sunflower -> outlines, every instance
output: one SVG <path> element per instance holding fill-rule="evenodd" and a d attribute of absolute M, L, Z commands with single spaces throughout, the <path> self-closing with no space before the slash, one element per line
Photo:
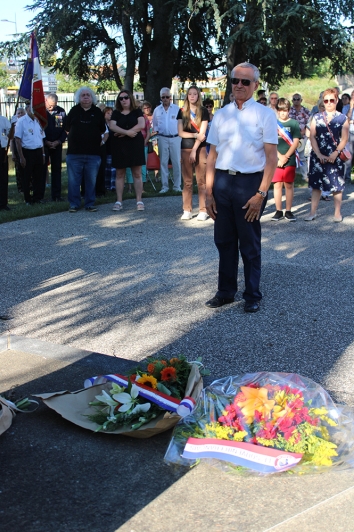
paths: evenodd
<path fill-rule="evenodd" d="M 157 388 L 157 379 L 151 375 L 148 375 L 144 373 L 140 378 L 138 378 L 136 382 L 139 384 L 155 389 Z"/>
<path fill-rule="evenodd" d="M 177 374 L 176 369 L 170 366 L 165 368 L 161 371 L 161 380 L 164 381 L 176 381 L 177 377 Z"/>

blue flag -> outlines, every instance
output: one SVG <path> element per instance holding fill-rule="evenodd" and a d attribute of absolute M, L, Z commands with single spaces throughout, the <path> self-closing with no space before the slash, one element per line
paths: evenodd
<path fill-rule="evenodd" d="M 31 58 L 28 58 L 26 61 L 19 91 L 19 96 L 20 96 L 25 99 L 30 100 L 31 100 L 32 83 L 33 75 L 33 62 Z"/>

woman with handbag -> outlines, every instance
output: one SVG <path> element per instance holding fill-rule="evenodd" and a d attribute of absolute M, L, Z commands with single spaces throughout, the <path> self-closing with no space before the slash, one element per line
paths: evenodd
<path fill-rule="evenodd" d="M 178 113 L 177 117 L 178 123 L 178 134 L 182 138 L 181 147 L 181 158 L 182 164 L 183 186 L 182 196 L 183 202 L 183 211 L 182 220 L 188 220 L 192 219 L 193 176 L 193 170 L 195 169 L 199 200 L 199 213 L 197 217 L 197 221 L 206 221 L 208 217 L 205 206 L 206 196 L 206 161 L 207 157 L 205 137 L 209 119 L 209 114 L 206 108 L 202 106 L 201 91 L 195 86 L 190 86 L 187 92 L 183 107 Z"/>
<path fill-rule="evenodd" d="M 325 109 L 324 113 L 316 113 L 313 118 L 310 128 L 310 139 L 313 149 L 310 158 L 309 183 L 309 187 L 312 187 L 311 210 L 310 215 L 305 218 L 305 221 L 313 221 L 317 216 L 316 212 L 321 195 L 321 191 L 332 191 L 334 199 L 334 222 L 342 222 L 341 208 L 342 198 L 345 182 L 344 175 L 345 167 L 344 163 L 350 156 L 349 152 L 345 148 L 348 141 L 348 137 L 349 125 L 346 116 L 336 110 L 336 106 L 338 101 L 336 89 L 326 89 L 323 94 L 323 101 Z"/>

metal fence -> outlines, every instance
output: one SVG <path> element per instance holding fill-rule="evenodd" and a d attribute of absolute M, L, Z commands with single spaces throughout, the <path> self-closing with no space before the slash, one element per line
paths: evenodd
<path fill-rule="evenodd" d="M 17 97 L 12 95 L 11 96 L 2 94 L 0 90 L 0 115 L 5 116 L 9 119 L 15 114 L 15 110 Z M 73 93 L 58 93 L 58 105 L 64 108 L 67 114 L 71 108 L 75 105 Z M 107 106 L 115 108 L 115 102 L 118 95 L 118 91 L 116 94 L 112 93 L 106 93 L 99 96 L 99 103 L 103 103 Z M 184 99 L 178 99 L 173 96 L 173 103 L 177 104 L 180 108 L 183 106 Z M 222 100 L 214 99 L 215 110 L 221 107 L 223 102 Z M 19 107 L 24 107 L 24 102 L 20 101 Z"/>

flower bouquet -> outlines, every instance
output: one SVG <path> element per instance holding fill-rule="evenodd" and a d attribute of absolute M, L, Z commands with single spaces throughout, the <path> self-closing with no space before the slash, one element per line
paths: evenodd
<path fill-rule="evenodd" d="M 12 419 L 16 416 L 16 412 L 23 412 L 27 413 L 32 412 L 38 407 L 38 402 L 27 398 L 22 399 L 14 402 L 0 395 L 0 435 L 4 432 L 10 427 L 12 423 Z M 31 405 L 36 405 L 34 407 Z"/>
<path fill-rule="evenodd" d="M 118 374 L 93 377 L 85 380 L 85 389 L 74 392 L 60 392 L 53 394 L 37 394 L 47 405 L 55 410 L 65 418 L 84 428 L 97 432 L 121 434 L 139 438 L 146 438 L 174 427 L 181 417 L 192 411 L 203 387 L 202 374 L 206 374 L 200 359 L 190 363 L 183 356 L 172 358 L 148 359 L 146 363 L 133 369 L 127 377 Z"/>
<path fill-rule="evenodd" d="M 259 473 L 271 473 L 284 471 L 295 467 L 295 472 L 321 471 L 331 466 L 346 467 L 354 465 L 354 414 L 349 408 L 336 406 L 326 391 L 309 379 L 293 374 L 263 372 L 241 376 L 229 377 L 214 382 L 203 391 L 198 406 L 193 413 L 178 422 L 164 460 L 168 463 L 175 463 L 189 467 L 198 463 L 201 458 L 215 459 L 224 463 L 224 468 L 240 471 L 255 471 Z"/>

